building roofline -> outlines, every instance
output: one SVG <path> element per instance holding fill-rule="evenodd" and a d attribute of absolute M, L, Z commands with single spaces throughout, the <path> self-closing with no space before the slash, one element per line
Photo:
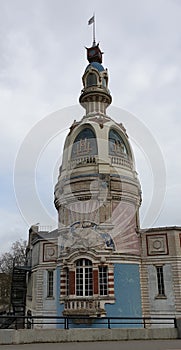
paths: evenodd
<path fill-rule="evenodd" d="M 142 233 L 150 232 L 161 231 L 171 231 L 176 230 L 181 231 L 181 226 L 160 226 L 162 227 L 157 227 L 147 228 L 139 229 L 139 232 Z"/>

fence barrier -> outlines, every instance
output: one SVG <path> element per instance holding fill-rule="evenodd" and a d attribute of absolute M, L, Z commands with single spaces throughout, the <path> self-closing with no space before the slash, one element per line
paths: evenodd
<path fill-rule="evenodd" d="M 23 328 L 32 329 L 37 327 L 35 326 L 45 326 L 51 325 L 56 327 L 54 328 L 60 328 L 61 325 L 63 329 L 67 329 L 71 328 L 72 323 L 79 324 L 84 324 L 89 325 L 90 323 L 92 328 L 97 327 L 97 324 L 101 325 L 103 329 L 104 328 L 110 329 L 116 326 L 123 326 L 126 328 L 141 327 L 146 328 L 150 327 L 155 328 L 162 327 L 168 327 L 177 328 L 177 321 L 175 317 L 100 317 L 74 316 L 43 316 L 37 315 L 32 316 L 0 315 L 0 329 L 13 328 L 18 329 Z"/>

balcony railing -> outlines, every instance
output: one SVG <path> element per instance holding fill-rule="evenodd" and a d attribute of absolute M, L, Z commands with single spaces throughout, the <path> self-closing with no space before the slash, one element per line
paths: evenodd
<path fill-rule="evenodd" d="M 97 156 L 81 156 L 83 157 L 78 157 L 74 159 L 71 160 L 69 164 L 70 169 L 72 169 L 78 167 L 92 165 L 96 165 L 97 163 Z M 131 169 L 132 167 L 132 161 L 123 157 L 121 157 L 111 156 L 110 159 L 111 165 L 115 165 L 128 168 Z"/>
<path fill-rule="evenodd" d="M 93 165 L 97 163 L 97 160 L 95 156 L 85 156 L 81 157 L 78 157 L 74 159 L 71 160 L 69 164 L 70 168 L 71 169 L 82 166 Z"/>
<path fill-rule="evenodd" d="M 82 315 L 93 316 L 93 315 L 97 317 L 98 316 L 104 316 L 106 313 L 103 307 L 101 307 L 101 302 L 100 300 L 88 299 L 76 299 L 78 298 L 64 301 L 64 310 L 63 314 L 66 315 Z"/>
<path fill-rule="evenodd" d="M 128 159 L 127 159 L 120 157 L 112 156 L 111 159 L 111 164 L 118 165 L 116 166 L 121 166 L 131 169 L 132 167 L 132 162 Z"/>

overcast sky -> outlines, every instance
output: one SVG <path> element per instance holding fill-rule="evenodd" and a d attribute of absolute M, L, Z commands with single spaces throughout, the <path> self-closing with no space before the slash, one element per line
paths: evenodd
<path fill-rule="evenodd" d="M 1 144 L 0 151 L 1 163 L 0 230 L 1 238 L 0 253 L 7 251 L 15 240 L 20 238 L 27 239 L 29 225 L 39 222 L 41 226 L 48 225 L 55 227 L 57 216 L 53 203 L 53 192 L 58 173 L 63 142 L 68 126 L 75 119 L 80 119 L 84 114 L 82 107 L 78 107 L 78 100 L 82 86 L 81 78 L 87 64 L 85 46 L 92 46 L 92 26 L 86 25 L 95 10 L 96 16 L 96 39 L 104 53 L 104 66 L 108 68 L 109 76 L 109 86 L 113 99 L 112 106 L 117 108 L 109 108 L 108 113 L 119 121 L 123 121 L 129 135 L 135 154 L 137 170 L 142 187 L 143 201 L 141 212 L 141 221 L 144 228 L 150 222 L 144 220 L 155 186 L 157 191 L 154 174 L 155 164 L 150 163 L 148 145 L 144 151 L 140 133 L 147 139 L 147 134 L 151 135 L 154 143 L 159 151 L 154 154 L 158 167 L 156 171 L 162 182 L 166 181 L 166 188 L 159 204 L 158 214 L 150 225 L 157 226 L 181 225 L 180 205 L 181 183 L 181 164 L 180 159 L 181 139 L 180 135 L 181 129 L 181 68 L 181 0 L 129 0 L 95 1 L 79 0 L 75 1 L 49 0 L 0 0 L 0 92 Z M 30 137 L 32 153 L 36 159 L 36 169 L 29 173 L 31 153 L 26 153 L 21 157 L 21 152 L 25 151 L 27 138 Z M 31 176 L 36 186 L 37 197 L 33 200 L 27 189 L 29 185 Z M 130 123 L 127 111 L 138 121 L 139 138 Z M 45 218 L 36 208 L 37 198 L 46 212 Z M 41 141 L 39 148 L 35 149 L 38 136 Z M 45 130 L 50 123 L 53 129 Z M 17 166 L 17 157 L 21 158 Z M 12 182 L 15 175 L 15 186 Z M 166 178 L 164 174 L 164 166 L 166 170 Z M 28 208 L 34 208 L 28 213 Z M 22 157 L 27 155 L 26 160 Z M 22 188 L 20 193 L 20 183 Z"/>

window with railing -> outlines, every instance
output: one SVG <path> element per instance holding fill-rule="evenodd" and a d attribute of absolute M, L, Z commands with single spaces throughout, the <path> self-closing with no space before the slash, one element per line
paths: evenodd
<path fill-rule="evenodd" d="M 76 295 L 79 296 L 92 296 L 93 294 L 93 274 L 92 263 L 90 260 L 86 259 L 79 259 L 76 264 Z"/>
<path fill-rule="evenodd" d="M 79 133 L 76 137 L 73 143 L 71 155 L 71 160 L 75 160 L 82 163 L 83 162 L 87 163 L 90 162 L 95 163 L 95 158 L 94 158 L 98 153 L 98 149 L 97 144 L 96 135 L 93 129 L 89 127 L 84 127 Z"/>
<path fill-rule="evenodd" d="M 121 136 L 116 130 L 112 129 L 110 129 L 109 134 L 109 154 L 114 156 L 128 158 L 128 152 L 127 147 L 124 142 L 122 137 Z"/>
<path fill-rule="evenodd" d="M 112 304 L 115 302 L 114 291 L 114 272 L 111 265 L 109 269 L 109 264 L 105 264 L 99 261 L 87 259 L 88 258 L 79 258 L 70 263 L 70 267 L 66 266 L 61 269 L 61 273 L 60 294 L 60 299 L 64 304 L 64 308 L 63 315 L 79 315 L 84 314 L 86 309 L 86 314 L 93 316 L 94 315 L 99 315 L 106 316 L 105 304 Z"/>

